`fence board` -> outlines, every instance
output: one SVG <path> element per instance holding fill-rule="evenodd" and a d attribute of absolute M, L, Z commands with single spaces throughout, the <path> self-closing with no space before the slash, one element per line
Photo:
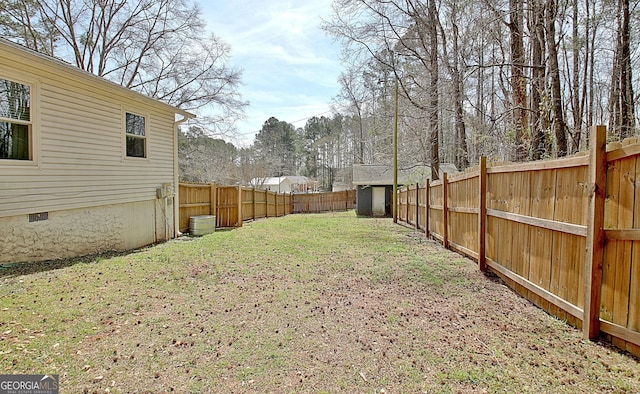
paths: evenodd
<path fill-rule="evenodd" d="M 602 307 L 601 318 L 624 328 L 630 327 L 630 318 L 637 306 L 636 301 L 632 299 L 633 288 L 638 286 L 632 286 L 634 259 L 634 241 L 622 239 L 609 239 L 606 245 L 603 265 L 602 298 L 601 303 Z M 627 156 L 609 163 L 607 198 L 605 204 L 605 228 L 628 229 L 634 227 L 634 211 L 636 207 L 637 191 L 637 156 Z M 622 340 L 614 339 L 614 345 L 624 347 Z"/>
<path fill-rule="evenodd" d="M 442 181 L 437 181 L 432 183 L 429 195 L 430 202 L 429 203 L 429 216 L 430 214 L 429 223 L 430 227 L 429 231 L 432 236 L 437 236 L 442 237 L 444 227 L 443 226 L 443 208 L 442 189 Z"/>
<path fill-rule="evenodd" d="M 419 229 L 425 230 L 426 226 L 425 227 L 426 221 L 426 209 L 427 205 L 426 200 L 425 185 L 418 185 L 417 194 L 418 208 L 417 206 L 418 228 Z"/>
<path fill-rule="evenodd" d="M 486 157 L 481 157 L 479 167 L 479 181 L 478 179 L 479 187 L 479 201 L 478 234 L 478 266 L 481 271 L 486 271 L 486 233 L 487 219 L 486 215 L 487 207 L 487 199 L 486 201 L 487 187 L 486 181 L 487 175 Z M 427 187 L 428 189 L 428 182 Z"/>
<path fill-rule="evenodd" d="M 616 267 L 615 260 L 617 256 L 617 242 L 609 242 L 606 248 L 603 263 L 602 280 L 601 303 L 601 318 L 609 321 L 613 321 L 614 299 L 615 271 Z M 607 163 L 607 181 L 605 203 L 604 228 L 617 228 L 618 220 L 618 209 L 617 211 L 620 185 L 620 159 L 612 162 Z"/>
<path fill-rule="evenodd" d="M 630 289 L 629 300 L 629 306 L 628 329 L 636 332 L 640 332 L 640 286 L 638 285 L 640 282 L 640 241 L 634 239 L 632 249 L 632 257 L 630 275 L 630 282 L 633 284 Z M 634 219 L 633 228 L 640 229 L 640 164 L 640 158 L 636 156 L 635 177 L 635 184 Z M 635 341 L 635 344 L 631 343 L 627 345 L 626 350 L 636 355 L 640 354 L 640 342 Z"/>
<path fill-rule="evenodd" d="M 406 217 L 404 217 L 404 213 L 407 211 L 404 209 L 405 205 L 406 205 L 405 200 L 407 194 L 407 190 L 404 188 L 400 189 L 398 189 L 398 192 L 396 200 L 397 204 L 397 215 L 398 221 L 400 221 L 407 222 Z"/>
<path fill-rule="evenodd" d="M 478 255 L 478 231 L 477 227 L 478 223 L 479 207 L 479 189 L 478 174 L 475 172 L 463 176 L 455 177 L 449 184 L 448 194 L 449 198 L 448 210 L 451 218 L 450 235 L 450 241 L 458 247 L 470 251 L 470 255 Z"/>
<path fill-rule="evenodd" d="M 254 198 L 255 214 L 255 218 L 267 218 L 267 192 L 264 190 L 255 190 Z"/>
<path fill-rule="evenodd" d="M 613 323 L 626 327 L 628 322 L 631 261 L 631 255 L 633 242 L 625 240 L 613 241 L 618 244 L 616 263 L 617 264 L 614 289 L 614 304 Z M 620 182 L 618 212 L 618 222 L 616 228 L 631 228 L 633 225 L 634 212 L 633 214 L 635 187 L 635 164 L 636 157 L 628 157 L 621 160 Z"/>

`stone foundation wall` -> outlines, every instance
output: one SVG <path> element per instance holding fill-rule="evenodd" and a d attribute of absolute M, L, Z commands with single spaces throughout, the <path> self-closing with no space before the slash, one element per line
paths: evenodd
<path fill-rule="evenodd" d="M 149 201 L 52 212 L 48 212 L 48 220 L 29 222 L 29 215 L 22 215 L 0 218 L 0 233 L 2 237 L 0 244 L 0 263 L 7 263 L 68 258 L 109 251 L 119 251 L 137 248 L 165 239 L 165 221 L 169 223 L 172 231 L 173 215 L 171 210 L 164 211 L 159 207 L 164 207 L 164 200 Z"/>

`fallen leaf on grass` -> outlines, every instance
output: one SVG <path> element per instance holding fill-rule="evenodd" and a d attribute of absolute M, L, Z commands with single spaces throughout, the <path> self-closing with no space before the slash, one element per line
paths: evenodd
<path fill-rule="evenodd" d="M 359 372 L 360 377 L 366 382 L 368 383 L 368 381 L 363 372 Z"/>

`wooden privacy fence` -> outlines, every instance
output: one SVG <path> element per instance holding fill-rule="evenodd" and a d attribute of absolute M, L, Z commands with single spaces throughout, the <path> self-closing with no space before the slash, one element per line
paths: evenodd
<path fill-rule="evenodd" d="M 293 195 L 293 213 L 316 213 L 332 211 L 337 211 L 355 209 L 356 201 L 356 190 L 345 190 L 347 191 L 320 193 L 296 194 Z"/>
<path fill-rule="evenodd" d="M 244 221 L 272 217 L 277 217 L 294 213 L 302 213 L 321 212 L 353 209 L 355 205 L 355 190 L 341 192 L 298 194 L 284 194 L 263 190 L 233 186 L 221 186 L 214 183 L 208 184 L 179 183 L 179 227 L 181 232 L 186 232 L 189 228 L 190 217 L 202 215 L 216 215 L 216 227 L 240 227 Z"/>
<path fill-rule="evenodd" d="M 244 220 L 254 220 L 259 218 L 276 217 L 292 213 L 292 195 L 235 186 L 221 186 L 214 183 L 208 184 L 179 183 L 179 224 L 181 233 L 189 230 L 190 217 L 202 215 L 216 215 L 216 227 L 241 227 Z"/>
<path fill-rule="evenodd" d="M 398 193 L 398 220 L 410 224 L 442 242 L 445 246 L 477 260 L 481 269 L 489 268 L 503 278 L 508 285 L 550 313 L 582 329 L 585 337 L 593 339 L 602 332 L 610 336 L 613 344 L 636 355 L 640 355 L 640 180 L 640 143 L 634 139 L 626 140 L 615 149 L 605 149 L 605 127 L 597 126 L 592 129 L 590 155 L 521 164 L 487 166 L 484 157 L 477 168 L 449 178 L 446 173 L 442 180 L 401 189 Z"/>

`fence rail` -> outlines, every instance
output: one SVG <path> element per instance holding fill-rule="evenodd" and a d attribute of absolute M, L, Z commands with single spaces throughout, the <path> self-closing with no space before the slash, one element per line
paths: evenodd
<path fill-rule="evenodd" d="M 190 217 L 202 215 L 216 215 L 216 227 L 240 227 L 244 221 L 283 216 L 294 213 L 311 213 L 355 209 L 355 190 L 339 192 L 299 194 L 284 194 L 264 190 L 234 186 L 221 186 L 214 183 L 210 184 L 179 183 L 179 225 L 181 233 L 189 230 Z"/>
<path fill-rule="evenodd" d="M 476 260 L 480 269 L 490 268 L 519 293 L 550 313 L 582 329 L 585 337 L 593 338 L 602 333 L 608 334 L 614 345 L 640 356 L 640 179 L 640 143 L 631 138 L 618 148 L 607 152 L 605 145 L 605 127 L 593 127 L 591 152 L 587 155 L 556 160 L 520 164 L 487 166 L 484 157 L 476 168 L 450 178 L 445 175 L 442 180 L 403 188 L 398 191 L 398 220 L 423 231 L 448 247 Z"/>

